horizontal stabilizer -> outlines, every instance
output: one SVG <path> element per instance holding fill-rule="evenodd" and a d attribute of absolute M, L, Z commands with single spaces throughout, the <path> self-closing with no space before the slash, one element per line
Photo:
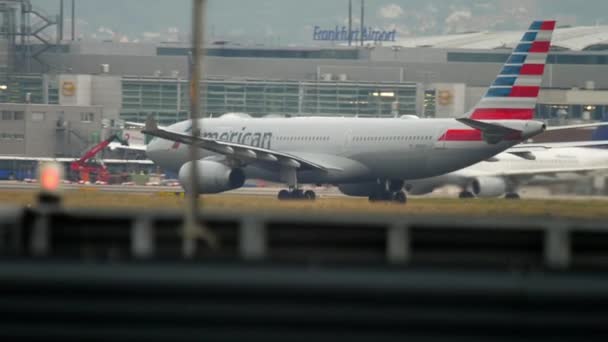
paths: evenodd
<path fill-rule="evenodd" d="M 483 139 L 490 144 L 495 144 L 505 139 L 511 139 L 515 137 L 521 137 L 521 131 L 517 130 L 497 124 L 480 121 L 468 118 L 458 118 L 456 120 L 470 127 L 477 129 L 481 131 Z"/>

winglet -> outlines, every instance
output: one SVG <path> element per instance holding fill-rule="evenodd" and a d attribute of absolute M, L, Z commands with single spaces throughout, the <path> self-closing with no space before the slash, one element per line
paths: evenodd
<path fill-rule="evenodd" d="M 153 115 L 149 115 L 146 120 L 144 130 L 141 131 L 143 132 L 150 131 L 154 131 L 158 130 L 158 126 L 156 120 L 155 120 Z"/>

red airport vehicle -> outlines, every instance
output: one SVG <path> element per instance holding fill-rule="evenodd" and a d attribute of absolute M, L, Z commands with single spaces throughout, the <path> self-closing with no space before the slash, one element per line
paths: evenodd
<path fill-rule="evenodd" d="M 109 173 L 106 166 L 102 162 L 98 162 L 93 159 L 97 154 L 105 148 L 112 142 L 116 140 L 117 141 L 124 145 L 128 145 L 127 140 L 123 140 L 118 135 L 114 134 L 113 135 L 96 145 L 88 151 L 79 159 L 70 163 L 70 168 L 73 180 L 84 183 L 90 182 L 105 183 L 107 184 L 109 177 Z"/>

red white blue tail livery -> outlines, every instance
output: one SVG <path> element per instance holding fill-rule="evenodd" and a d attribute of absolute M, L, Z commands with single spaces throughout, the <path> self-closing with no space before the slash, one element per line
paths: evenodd
<path fill-rule="evenodd" d="M 519 43 L 514 49 L 501 71 L 484 96 L 470 114 L 470 119 L 481 120 L 531 120 L 533 117 L 548 53 L 550 46 L 551 37 L 555 27 L 555 21 L 534 21 Z"/>

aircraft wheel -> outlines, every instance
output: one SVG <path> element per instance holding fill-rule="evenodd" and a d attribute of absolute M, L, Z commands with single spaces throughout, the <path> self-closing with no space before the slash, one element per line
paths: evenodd
<path fill-rule="evenodd" d="M 508 193 L 505 195 L 505 199 L 512 199 L 516 200 L 520 199 L 520 195 L 517 193 Z"/>
<path fill-rule="evenodd" d="M 407 197 L 404 191 L 399 191 L 394 194 L 394 200 L 395 202 L 405 204 L 407 201 Z"/>
<path fill-rule="evenodd" d="M 379 195 L 380 199 L 383 201 L 392 201 L 394 196 L 393 195 L 391 192 L 387 191 L 382 191 Z"/>
<path fill-rule="evenodd" d="M 294 189 L 291 193 L 291 198 L 296 199 L 303 199 L 304 197 L 304 192 L 300 189 Z"/>
<path fill-rule="evenodd" d="M 469 191 L 462 191 L 461 193 L 460 191 L 459 198 L 462 199 L 470 199 L 475 197 L 473 193 Z"/>
<path fill-rule="evenodd" d="M 316 195 L 314 191 L 310 190 L 308 190 L 304 192 L 304 198 L 308 200 L 314 200 L 316 199 Z"/>
<path fill-rule="evenodd" d="M 291 198 L 291 195 L 289 191 L 284 189 L 278 192 L 277 198 L 280 200 L 286 200 Z"/>

